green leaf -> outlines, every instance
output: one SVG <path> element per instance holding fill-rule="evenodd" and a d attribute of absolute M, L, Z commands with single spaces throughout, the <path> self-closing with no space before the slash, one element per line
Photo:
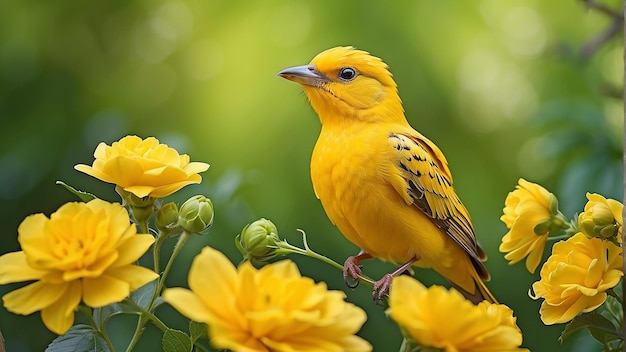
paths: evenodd
<path fill-rule="evenodd" d="M 189 330 L 191 337 L 191 341 L 193 345 L 196 341 L 201 338 L 208 338 L 208 335 L 207 326 L 205 323 L 201 323 L 193 321 L 190 321 L 189 326 Z"/>
<path fill-rule="evenodd" d="M 111 351 L 102 336 L 97 333 L 91 326 L 79 324 L 74 326 L 63 335 L 60 336 L 53 340 L 47 348 L 45 352 L 106 352 Z"/>
<path fill-rule="evenodd" d="M 56 184 L 62 186 L 75 195 L 84 202 L 88 202 L 92 200 L 97 198 L 96 196 L 90 193 L 78 190 L 67 184 L 61 181 L 56 181 Z"/>
<path fill-rule="evenodd" d="M 191 351 L 191 342 L 189 338 L 184 332 L 177 330 L 171 329 L 165 330 L 162 340 L 162 346 L 164 352 L 187 352 Z"/>
<path fill-rule="evenodd" d="M 155 291 L 157 287 L 157 283 L 155 279 L 154 281 L 148 283 L 131 293 L 130 298 L 136 305 L 144 309 L 148 309 L 148 305 L 149 306 Z"/>
<path fill-rule="evenodd" d="M 114 303 L 100 308 L 93 308 L 93 319 L 96 324 L 96 328 L 103 331 L 107 322 L 112 316 L 126 312 L 126 307 L 118 303 Z"/>
<path fill-rule="evenodd" d="M 603 344 L 618 339 L 623 339 L 623 335 L 610 320 L 599 314 L 594 312 L 580 314 L 576 317 L 567 325 L 559 338 L 559 342 L 563 342 L 565 338 L 569 337 L 574 333 L 584 328 L 588 328 L 592 336 L 597 340 Z"/>

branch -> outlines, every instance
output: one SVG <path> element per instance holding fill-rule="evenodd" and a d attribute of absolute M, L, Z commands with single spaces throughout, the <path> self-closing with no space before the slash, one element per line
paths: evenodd
<path fill-rule="evenodd" d="M 583 0 L 583 1 L 587 7 L 587 8 L 599 11 L 615 19 L 622 19 L 623 21 L 623 17 L 621 13 L 603 4 L 599 3 L 598 3 L 594 0 Z"/>
<path fill-rule="evenodd" d="M 588 8 L 598 11 L 612 18 L 613 20 L 608 28 L 587 42 L 581 47 L 580 52 L 581 56 L 586 59 L 594 55 L 602 46 L 619 33 L 621 33 L 624 25 L 624 15 L 621 13 L 603 4 L 599 3 L 594 0 L 582 0 Z"/>
<path fill-rule="evenodd" d="M 610 26 L 605 30 L 592 39 L 587 42 L 580 48 L 580 53 L 584 58 L 588 58 L 594 55 L 598 50 L 602 46 L 616 35 L 621 32 L 623 27 L 624 21 L 623 17 L 614 18 L 614 19 Z"/>

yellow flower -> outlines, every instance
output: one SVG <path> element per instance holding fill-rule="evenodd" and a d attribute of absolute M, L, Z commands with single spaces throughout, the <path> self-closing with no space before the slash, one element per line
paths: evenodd
<path fill-rule="evenodd" d="M 613 199 L 607 199 L 601 195 L 588 193 L 586 194 L 588 201 L 584 208 L 584 212 L 579 215 L 578 220 L 580 230 L 589 237 L 596 237 L 611 238 L 616 237 L 617 241 L 621 241 L 623 222 L 623 204 Z"/>
<path fill-rule="evenodd" d="M 154 240 L 151 235 L 136 235 L 136 226 L 131 224 L 126 209 L 119 204 L 112 204 L 95 198 L 88 203 L 66 203 L 48 218 L 43 214 L 36 214 L 25 218 L 18 228 L 18 238 L 22 251 L 4 254 L 0 258 L 0 284 L 33 280 L 37 281 L 2 296 L 4 305 L 12 313 L 26 315 L 40 310 L 44 324 L 55 333 L 62 334 L 70 328 L 74 319 L 74 312 L 82 299 L 87 306 L 100 307 L 123 300 L 132 291 L 157 278 L 157 274 L 145 268 L 133 264 L 150 246 Z"/>
<path fill-rule="evenodd" d="M 124 190 L 133 194 L 140 198 L 148 196 L 155 198 L 161 198 L 172 194 L 186 185 L 201 182 L 201 176 L 197 173 L 205 171 L 209 168 L 208 164 L 200 162 L 190 162 L 188 154 L 179 155 L 176 150 L 160 143 L 156 138 L 150 137 L 143 140 L 136 136 L 127 136 L 109 146 L 104 143 L 99 144 L 94 153 L 95 160 L 91 166 L 80 164 L 75 166 L 76 170 L 80 171 L 106 182 L 116 184 Z"/>
<path fill-rule="evenodd" d="M 499 248 L 500 252 L 507 253 L 504 258 L 510 261 L 510 265 L 517 263 L 526 257 L 526 269 L 533 274 L 541 260 L 547 239 L 557 212 L 555 208 L 556 198 L 549 192 L 538 184 L 529 182 L 523 179 L 519 179 L 519 183 L 514 191 L 509 193 L 505 201 L 504 213 L 500 218 L 510 231 L 502 238 L 502 242 Z"/>
<path fill-rule="evenodd" d="M 579 313 L 592 311 L 601 305 L 606 299 L 607 295 L 605 291 L 616 286 L 623 275 L 622 264 L 621 248 L 612 242 L 595 238 L 590 238 L 579 232 L 565 241 L 558 242 L 553 246 L 552 254 L 543 266 L 540 273 L 541 279 L 532 285 L 535 294 L 530 296 L 534 299 L 544 298 L 540 311 L 542 321 L 547 325 L 569 322 Z"/>
<path fill-rule="evenodd" d="M 221 252 L 206 246 L 193 262 L 188 277 L 190 289 L 172 288 L 164 290 L 163 298 L 181 313 L 192 320 L 208 324 L 211 343 L 217 348 L 229 349 L 237 352 L 280 351 L 371 351 L 371 345 L 355 335 L 367 318 L 362 309 L 344 301 L 345 295 L 340 291 L 328 291 L 324 283 L 315 283 L 312 279 L 301 276 L 295 264 L 286 260 L 267 265 L 257 270 L 248 261 L 236 269 Z"/>
<path fill-rule="evenodd" d="M 441 286 L 432 286 L 428 288 L 416 280 L 408 276 L 400 276 L 393 279 L 390 292 L 388 314 L 395 321 L 416 341 L 422 346 L 438 348 L 446 352 L 479 352 L 497 351 L 502 352 L 527 350 L 519 347 L 522 342 L 522 334 L 516 324 L 516 320 L 511 309 L 504 305 L 491 303 L 484 301 L 476 305 L 465 299 L 462 294 L 453 289 L 449 290 Z"/>

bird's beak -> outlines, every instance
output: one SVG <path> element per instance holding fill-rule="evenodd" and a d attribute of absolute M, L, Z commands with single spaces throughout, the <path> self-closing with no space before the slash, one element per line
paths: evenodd
<path fill-rule="evenodd" d="M 319 87 L 326 83 L 330 81 L 328 78 L 320 73 L 314 65 L 310 64 L 309 65 L 299 66 L 288 68 L 283 70 L 278 73 L 278 75 L 284 78 L 301 84 L 310 86 Z"/>

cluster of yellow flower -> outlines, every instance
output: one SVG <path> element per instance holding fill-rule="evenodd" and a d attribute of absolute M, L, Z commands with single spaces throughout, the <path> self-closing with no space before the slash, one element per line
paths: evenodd
<path fill-rule="evenodd" d="M 18 228 L 18 238 L 22 251 L 0 255 L 0 284 L 36 280 L 30 284 L 2 296 L 4 305 L 11 312 L 24 315 L 40 311 L 44 324 L 54 333 L 63 334 L 71 328 L 79 305 L 95 308 L 122 301 L 133 291 L 154 280 L 159 282 L 156 295 L 161 294 L 169 265 L 159 277 L 158 248 L 165 233 L 182 232 L 197 233 L 210 226 L 213 220 L 213 208 L 210 200 L 202 196 L 192 197 L 179 208 L 173 203 L 159 204 L 158 199 L 172 194 L 188 184 L 202 182 L 199 173 L 208 170 L 209 164 L 195 162 L 154 138 L 142 139 L 136 136 L 127 136 L 109 146 L 102 143 L 95 149 L 93 166 L 76 165 L 76 169 L 106 182 L 115 184 L 123 203 L 110 203 L 96 198 L 84 203 L 69 203 L 62 206 L 48 218 L 43 213 L 27 217 Z M 318 350 L 371 351 L 371 344 L 355 335 L 367 318 L 363 310 L 345 301 L 343 291 L 328 291 L 325 285 L 301 276 L 294 263 L 289 260 L 283 260 L 257 270 L 248 262 L 236 268 L 217 250 L 207 247 L 195 259 L 189 273 L 189 290 L 181 288 L 164 289 L 162 295 L 165 301 L 194 321 L 208 323 L 211 342 L 215 347 L 243 351 L 311 351 Z M 153 271 L 136 263 L 151 247 L 156 253 Z M 154 222 L 159 231 L 155 239 L 148 229 L 148 221 L 156 210 Z M 138 235 L 137 227 L 145 233 Z M 143 326 L 137 326 L 139 335 Z"/>
<path fill-rule="evenodd" d="M 510 231 L 503 237 L 500 251 L 506 252 L 505 258 L 514 264 L 526 258 L 526 266 L 529 272 L 533 273 L 541 261 L 544 249 L 549 236 L 566 233 L 566 239 L 557 241 L 552 248 L 552 254 L 543 265 L 540 274 L 540 280 L 532 285 L 534 299 L 544 298 L 540 309 L 541 319 L 546 325 L 569 322 L 579 314 L 595 310 L 607 300 L 607 292 L 617 285 L 624 274 L 622 252 L 623 204 L 615 200 L 606 198 L 598 194 L 587 193 L 588 202 L 576 221 L 569 222 L 559 211 L 556 197 L 539 185 L 520 178 L 517 188 L 506 197 L 504 213 L 501 219 Z"/>
<path fill-rule="evenodd" d="M 189 184 L 202 182 L 199 173 L 208 170 L 209 164 L 195 162 L 154 138 L 127 136 L 109 146 L 102 142 L 95 150 L 93 166 L 77 165 L 76 169 L 116 186 L 123 203 L 110 203 L 92 196 L 84 202 L 66 203 L 50 216 L 35 214 L 24 219 L 17 231 L 22 251 L 0 255 L 0 284 L 35 281 L 3 296 L 4 306 L 11 312 L 24 315 L 39 311 L 45 325 L 56 334 L 65 334 L 74 325 L 74 312 L 80 307 L 98 308 L 128 299 L 130 293 L 153 281 L 157 282 L 151 303 L 141 311 L 137 329 L 129 348 L 133 347 L 148 319 L 164 330 L 168 329 L 152 312 L 158 295 L 190 320 L 208 324 L 208 334 L 214 347 L 239 351 L 372 351 L 372 345 L 356 334 L 367 319 L 362 309 L 346 301 L 344 292 L 327 290 L 326 285 L 301 276 L 295 264 L 287 258 L 256 269 L 249 260 L 265 261 L 289 253 L 305 254 L 341 266 L 310 250 L 305 240 L 305 250 L 279 239 L 276 227 L 270 220 L 261 219 L 245 227 L 235 242 L 247 260 L 237 268 L 219 251 L 206 246 L 195 258 L 188 274 L 189 288 L 163 288 L 172 261 L 187 235 L 203 231 L 213 223 L 213 205 L 209 199 L 200 195 L 192 197 L 179 208 L 174 202 L 161 204 L 160 200 Z M 594 194 L 587 194 L 589 201 L 575 223 L 570 223 L 559 211 L 556 197 L 540 186 L 521 179 L 516 190 L 507 197 L 502 219 L 510 230 L 504 237 L 500 249 L 512 264 L 526 259 L 526 267 L 532 274 L 539 265 L 549 236 L 569 230 L 568 239 L 556 243 L 541 270 L 541 280 L 533 284 L 533 299 L 544 298 L 540 316 L 546 324 L 567 322 L 582 312 L 594 310 L 606 300 L 607 292 L 617 285 L 623 274 L 621 266 L 622 203 Z M 484 302 L 475 306 L 455 290 L 436 286 L 427 288 L 411 277 L 401 276 L 394 279 L 390 290 L 388 315 L 399 325 L 410 345 L 445 351 L 522 351 L 522 334 L 509 306 Z M 164 238 L 174 234 L 182 234 L 164 272 L 159 267 L 159 250 Z M 153 268 L 139 266 L 138 261 L 150 248 L 153 253 Z M 112 348 L 106 331 L 95 329 Z M 157 230 L 150 230 L 149 222 L 152 218 Z"/>

